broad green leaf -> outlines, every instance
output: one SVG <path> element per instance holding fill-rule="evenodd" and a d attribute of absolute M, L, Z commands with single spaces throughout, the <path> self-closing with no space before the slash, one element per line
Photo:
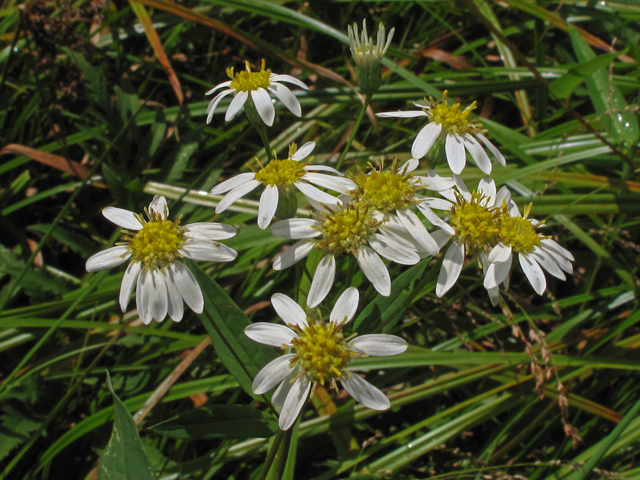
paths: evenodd
<path fill-rule="evenodd" d="M 254 396 L 251 387 L 253 380 L 260 369 L 276 357 L 275 349 L 250 340 L 244 333 L 244 329 L 252 323 L 222 288 L 193 262 L 188 262 L 201 288 L 205 299 L 204 312 L 199 317 L 212 340 L 213 345 L 220 360 L 247 393 Z"/>
<path fill-rule="evenodd" d="M 0 460 L 4 459 L 15 447 L 28 440 L 29 434 L 40 426 L 40 423 L 25 417 L 22 413 L 12 406 L 7 404 L 2 409 L 4 413 L 0 418 L 2 426 L 0 428 Z"/>
<path fill-rule="evenodd" d="M 114 403 L 114 423 L 111 437 L 98 465 L 98 480 L 154 480 L 156 476 L 152 466 L 145 452 L 135 423 L 126 406 L 115 393 L 112 386 L 109 374 L 107 372 L 107 385 L 112 395 Z"/>
<path fill-rule="evenodd" d="M 569 69 L 568 72 L 552 82 L 549 86 L 550 91 L 559 99 L 567 99 L 577 87 L 587 80 L 587 78 L 597 71 L 610 65 L 613 60 L 627 51 L 627 49 L 619 52 L 604 54 L 581 63 Z"/>
<path fill-rule="evenodd" d="M 222 439 L 267 438 L 275 435 L 278 431 L 277 419 L 271 414 L 245 406 L 233 405 L 211 405 L 188 411 L 151 427 L 150 429 L 157 433 L 174 438 L 193 440 Z"/>
<path fill-rule="evenodd" d="M 432 258 L 426 258 L 419 263 L 413 266 L 394 280 L 392 284 L 391 294 L 387 297 L 379 296 L 372 302 L 367 305 L 353 323 L 353 330 L 360 334 L 364 334 L 376 331 L 389 331 L 400 319 L 410 304 L 413 297 L 418 290 L 415 285 L 416 281 L 423 278 Z M 431 270 L 435 270 L 434 266 Z"/>
<path fill-rule="evenodd" d="M 603 116 L 603 122 L 614 144 L 623 143 L 629 146 L 635 146 L 640 137 L 637 118 L 635 113 L 627 108 L 627 103 L 617 87 L 610 81 L 609 74 L 605 68 L 600 68 L 587 78 L 586 82 L 590 98 L 598 114 Z M 596 58 L 595 54 L 575 28 L 570 28 L 569 31 L 574 49 L 579 62 L 585 62 Z"/>

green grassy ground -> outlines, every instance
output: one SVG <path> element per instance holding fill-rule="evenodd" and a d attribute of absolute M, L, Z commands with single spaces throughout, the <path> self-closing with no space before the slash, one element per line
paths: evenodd
<path fill-rule="evenodd" d="M 269 261 L 288 243 L 256 227 L 257 195 L 216 216 L 216 199 L 205 194 L 220 180 L 267 159 L 261 140 L 243 114 L 228 123 L 220 112 L 206 125 L 207 90 L 226 79 L 225 68 L 266 60 L 269 69 L 301 78 L 312 89 L 295 91 L 304 112 L 299 119 L 280 106 L 269 134 L 272 147 L 284 155 L 290 142 L 316 141 L 316 163 L 329 163 L 342 153 L 361 106 L 346 34 L 347 25 L 365 19 L 397 29 L 383 66 L 383 87 L 372 97 L 371 112 L 412 109 L 412 102 L 447 92 L 464 106 L 476 100 L 483 127 L 507 159 L 507 167 L 495 166 L 492 176 L 499 186 L 507 184 L 520 208 L 533 201 L 533 217 L 546 221 L 547 232 L 575 255 L 574 272 L 565 282 L 550 280 L 546 294 L 537 296 L 520 270 L 516 269 L 499 308 L 491 307 L 474 259 L 466 263 L 459 283 L 442 299 L 435 295 L 438 259 L 425 260 L 416 267 L 393 266 L 394 289 L 388 302 L 358 273 L 352 280 L 361 290 L 359 333 L 379 332 L 383 327 L 411 344 L 407 353 L 394 357 L 361 359 L 358 366 L 391 398 L 391 409 L 383 414 L 358 405 L 350 397 L 319 389 L 280 450 L 270 477 L 326 480 L 361 475 L 418 478 L 532 479 L 640 478 L 637 452 L 640 423 L 638 274 L 639 234 L 638 127 L 640 8 L 632 2 L 531 1 L 394 2 L 213 0 L 172 3 L 166 0 L 4 3 L 0 15 L 0 356 L 0 479 L 145 478 L 142 473 L 118 473 L 115 464 L 130 470 L 129 450 L 107 449 L 114 418 L 114 401 L 107 386 L 107 370 L 123 406 L 116 401 L 115 416 L 128 440 L 136 437 L 127 409 L 140 429 L 141 443 L 159 479 L 261 478 L 272 437 L 186 439 L 163 435 L 148 427 L 203 405 L 243 405 L 268 413 L 263 400 L 242 388 L 243 376 L 228 365 L 249 364 L 233 355 L 243 348 L 242 323 L 277 319 L 268 301 L 276 291 L 297 297 L 310 286 L 303 267 L 274 271 Z M 183 223 L 217 221 L 240 227 L 238 236 L 223 242 L 239 252 L 236 262 L 200 264 L 199 279 L 211 279 L 206 295 L 224 304 L 224 291 L 237 305 L 221 317 L 186 314 L 183 321 L 141 324 L 132 301 L 123 315 L 117 302 L 124 267 L 87 274 L 85 259 L 117 241 L 121 233 L 99 213 L 108 205 L 141 212 L 155 194 L 164 194 Z M 353 172 L 383 158 L 407 159 L 421 121 L 365 117 L 342 167 Z M 322 310 L 327 313 L 347 278 L 346 265 Z M 474 186 L 483 173 L 470 164 L 461 176 Z M 97 473 L 101 456 L 113 462 L 110 473 Z M 251 359 L 255 371 L 273 351 Z M 312 272 L 319 258 L 311 255 L 306 265 Z M 444 163 L 437 172 L 451 174 Z"/>

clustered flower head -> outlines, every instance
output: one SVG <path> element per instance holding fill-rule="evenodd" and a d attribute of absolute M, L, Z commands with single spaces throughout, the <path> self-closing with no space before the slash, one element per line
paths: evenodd
<path fill-rule="evenodd" d="M 460 103 L 450 105 L 445 91 L 440 102 L 430 98 L 416 111 L 382 112 L 378 117 L 427 117 L 429 122 L 418 133 L 411 148 L 412 158 L 401 164 L 395 157 L 390 165 L 369 166 L 346 175 L 331 166 L 312 163 L 316 142 L 308 141 L 299 148 L 291 142 L 286 158 L 278 159 L 275 150 L 268 163 L 227 179 L 211 189 L 211 195 L 223 195 L 214 212 L 220 214 L 241 198 L 262 186 L 256 224 L 281 238 L 296 240 L 272 261 L 276 271 L 291 267 L 315 250 L 320 258 L 306 296 L 307 309 L 318 307 L 328 295 L 348 257 L 381 296 L 389 296 L 393 287 L 386 261 L 410 266 L 445 249 L 435 289 L 436 296 L 443 296 L 457 283 L 468 255 L 477 259 L 483 271 L 483 283 L 494 306 L 500 301 L 499 285 L 508 288 L 514 254 L 536 293 L 542 295 L 548 285 L 544 271 L 563 281 L 572 270 L 573 255 L 550 237 L 537 232 L 545 224 L 530 217 L 531 204 L 521 214 L 506 185 L 498 191 L 494 180 L 486 175 L 473 191 L 467 188 L 460 175 L 466 164 L 467 152 L 481 171 L 489 176 L 493 168 L 485 147 L 502 166 L 506 159 L 485 136 L 480 123 L 472 117 L 476 102 L 463 109 Z M 255 341 L 285 350 L 285 354 L 265 366 L 255 377 L 253 393 L 262 395 L 277 386 L 272 403 L 281 408 L 279 427 L 285 431 L 294 424 L 311 392 L 319 385 L 338 389 L 338 381 L 358 402 L 380 411 L 391 406 L 383 392 L 347 369 L 357 357 L 395 355 L 404 352 L 408 344 L 396 335 L 345 335 L 343 331 L 358 310 L 359 291 L 349 283 L 331 311 L 329 322 L 305 310 L 290 298 L 277 292 L 271 299 L 272 305 L 287 326 L 267 323 L 251 324 L 244 333 Z M 87 259 L 87 271 L 103 270 L 130 261 L 121 284 L 120 305 L 124 312 L 135 288 L 138 314 L 144 323 L 162 320 L 168 315 L 177 322 L 183 317 L 183 301 L 196 313 L 203 312 L 203 296 L 196 279 L 180 259 L 220 262 L 234 261 L 236 252 L 218 241 L 234 237 L 237 229 L 220 223 L 205 222 L 181 225 L 181 218 L 171 222 L 165 197 L 155 196 L 144 215 L 109 206 L 102 211 L 106 218 L 125 230 L 120 243 Z M 280 81 L 308 88 L 294 76 L 273 74 L 263 62 L 260 71 L 254 72 L 247 61 L 245 71 L 226 70 L 231 80 L 219 84 L 206 94 L 225 88 L 209 103 L 207 124 L 224 96 L 234 94 L 224 119 L 231 120 L 244 106 L 270 127 L 276 114 L 270 94 L 274 95 L 298 117 L 302 114 L 298 100 Z M 384 25 L 379 26 L 377 45 L 368 37 L 364 21 L 361 35 L 356 24 L 349 28 L 349 39 L 361 90 L 369 96 L 381 86 L 380 63 L 390 45 L 394 28 L 386 36 Z M 453 176 L 440 176 L 431 168 L 419 176 L 420 160 L 436 145 L 442 146 Z M 295 218 L 301 198 L 314 209 L 310 218 Z M 356 276 L 351 267 L 347 283 Z M 262 137 L 267 129 L 260 124 Z"/>

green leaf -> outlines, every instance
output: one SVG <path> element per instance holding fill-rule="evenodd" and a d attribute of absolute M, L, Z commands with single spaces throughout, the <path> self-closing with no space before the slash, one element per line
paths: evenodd
<path fill-rule="evenodd" d="M 568 70 L 568 72 L 550 83 L 549 89 L 557 98 L 562 99 L 568 98 L 577 87 L 587 80 L 587 78 L 598 70 L 609 66 L 612 60 L 625 53 L 628 49 L 618 52 L 604 54 L 583 62 Z"/>
<path fill-rule="evenodd" d="M 376 331 L 389 331 L 400 319 L 410 304 L 412 299 L 416 292 L 416 280 L 423 278 L 430 262 L 432 258 L 426 258 L 419 263 L 413 266 L 394 280 L 392 284 L 391 294 L 387 297 L 379 296 L 372 302 L 367 305 L 354 322 L 353 330 L 360 334 L 364 334 Z M 438 270 L 434 268 L 431 270 Z"/>
<path fill-rule="evenodd" d="M 628 105 L 619 90 L 611 80 L 606 69 L 600 68 L 586 79 L 587 88 L 594 107 L 599 115 L 603 116 L 603 123 L 609 134 L 614 144 L 624 143 L 634 147 L 640 137 L 637 118 L 634 112 L 628 109 Z M 574 49 L 579 62 L 586 62 L 596 57 L 593 51 L 575 28 L 570 28 L 569 31 Z"/>
<path fill-rule="evenodd" d="M 95 244 L 86 237 L 70 229 L 57 225 L 53 230 L 51 235 L 61 244 L 67 246 L 76 251 L 84 258 L 86 258 L 95 253 Z M 36 224 L 26 227 L 30 230 L 46 233 L 51 225 L 49 224 Z"/>
<path fill-rule="evenodd" d="M 270 414 L 246 406 L 232 405 L 211 405 L 189 411 L 162 422 L 149 428 L 157 433 L 174 438 L 193 440 L 224 439 L 267 438 L 275 435 L 278 431 L 277 419 Z"/>
<path fill-rule="evenodd" d="M 114 405 L 114 424 L 110 440 L 100 460 L 98 467 L 98 480 L 155 480 L 156 476 L 152 466 L 145 452 L 135 423 L 126 406 L 114 392 L 109 374 L 107 372 L 107 385 L 112 394 Z"/>
<path fill-rule="evenodd" d="M 220 360 L 248 394 L 257 398 L 253 393 L 251 387 L 253 380 L 260 369 L 277 356 L 273 348 L 258 343 L 251 340 L 244 334 L 244 329 L 252 323 L 222 288 L 193 262 L 187 262 L 201 287 L 205 301 L 204 312 L 199 317 L 212 340 L 213 345 Z"/>
<path fill-rule="evenodd" d="M 3 410 L 4 414 L 0 417 L 2 425 L 0 428 L 0 460 L 4 459 L 14 448 L 29 439 L 28 434 L 40 427 L 40 423 L 27 418 L 19 411 L 10 405 L 4 405 Z"/>

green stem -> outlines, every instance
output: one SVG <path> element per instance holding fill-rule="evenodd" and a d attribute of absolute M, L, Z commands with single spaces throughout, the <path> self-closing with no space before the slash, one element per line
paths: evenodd
<path fill-rule="evenodd" d="M 336 169 L 340 169 L 345 158 L 355 138 L 355 136 L 361 124 L 367 109 L 372 99 L 372 95 L 367 95 L 359 113 L 356 123 L 347 141 L 347 143 L 336 165 Z"/>
<path fill-rule="evenodd" d="M 268 137 L 265 123 L 263 121 L 259 115 L 256 108 L 251 95 L 249 95 L 245 104 L 245 113 L 251 125 L 258 131 L 266 152 L 269 161 L 273 160 L 273 154 Z"/>
<path fill-rule="evenodd" d="M 267 455 L 263 469 L 260 475 L 259 480 L 265 480 L 272 465 L 283 437 L 287 433 L 280 430 L 276 436 L 273 442 Z"/>

